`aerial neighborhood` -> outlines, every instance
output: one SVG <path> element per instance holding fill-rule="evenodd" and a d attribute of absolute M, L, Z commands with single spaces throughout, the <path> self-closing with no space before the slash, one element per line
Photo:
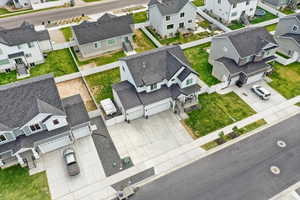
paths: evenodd
<path fill-rule="evenodd" d="M 196 200 L 200 199 L 245 200 L 293 200 L 300 199 L 299 155 L 300 85 L 300 5 L 298 0 L 145 0 L 138 1 L 78 0 L 5 0 L 0 3 L 0 199 L 11 200 L 93 200 L 154 200 Z"/>

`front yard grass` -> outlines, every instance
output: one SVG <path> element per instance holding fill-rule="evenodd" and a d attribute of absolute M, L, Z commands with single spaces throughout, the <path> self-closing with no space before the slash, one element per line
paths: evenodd
<path fill-rule="evenodd" d="M 177 44 L 181 44 L 191 42 L 197 40 L 203 39 L 214 35 L 214 33 L 212 32 L 210 33 L 205 31 L 205 32 L 198 33 L 189 35 L 190 36 L 183 36 L 183 35 L 178 33 L 175 37 L 169 38 L 163 39 L 165 38 L 163 38 L 151 28 L 149 27 L 147 27 L 147 29 L 161 44 L 166 45 Z"/>
<path fill-rule="evenodd" d="M 187 49 L 184 50 L 184 53 L 188 60 L 191 64 L 191 66 L 195 71 L 199 73 L 200 77 L 200 79 L 204 81 L 207 85 L 211 86 L 216 84 L 220 82 L 216 78 L 212 76 L 212 66 L 208 63 L 208 59 L 209 55 L 205 49 L 206 48 L 210 47 L 210 43 L 205 43 L 207 44 L 204 44 Z"/>
<path fill-rule="evenodd" d="M 70 41 L 72 38 L 73 37 L 71 27 L 64 27 L 66 28 L 61 28 L 60 30 L 63 34 L 66 41 Z"/>
<path fill-rule="evenodd" d="M 262 119 L 260 120 L 259 120 L 239 129 L 238 129 L 237 133 L 237 137 L 247 133 L 256 129 L 268 123 L 264 120 Z M 208 150 L 209 150 L 218 146 L 219 145 L 217 141 L 215 140 L 212 141 L 201 146 L 203 149 Z M 224 136 L 225 141 L 223 142 L 227 142 L 233 139 L 235 139 L 229 135 L 231 134 L 228 134 Z"/>
<path fill-rule="evenodd" d="M 270 20 L 277 18 L 278 16 L 275 15 L 265 10 L 260 7 L 257 7 L 257 9 L 261 9 L 265 11 L 267 13 L 263 16 L 261 16 L 257 17 L 259 16 L 254 17 L 254 19 L 250 20 L 251 25 L 252 24 L 255 24 Z"/>
<path fill-rule="evenodd" d="M 108 98 L 113 98 L 112 89 L 112 85 L 120 81 L 120 75 L 119 68 L 118 68 L 107 71 L 103 72 L 102 72 L 87 76 L 85 78 L 92 93 L 98 104 L 99 104 L 101 100 Z"/>
<path fill-rule="evenodd" d="M 293 63 L 289 65 L 285 66 L 282 65 L 276 62 L 273 66 L 274 70 L 270 77 L 273 80 L 268 84 L 286 98 L 289 99 L 294 97 L 300 95 L 300 64 L 298 63 Z"/>
<path fill-rule="evenodd" d="M 300 102 L 299 102 L 294 105 L 296 105 L 300 107 Z"/>
<path fill-rule="evenodd" d="M 137 29 L 139 30 L 135 30 L 135 34 L 133 38 L 134 42 L 134 44 L 138 47 L 134 50 L 139 53 L 142 52 L 156 48 L 155 44 L 153 43 L 141 29 Z"/>
<path fill-rule="evenodd" d="M 141 12 L 133 13 L 132 15 L 134 23 L 139 23 L 146 22 L 148 20 L 147 11 L 143 11 Z"/>
<path fill-rule="evenodd" d="M 233 92 L 224 95 L 216 94 L 218 93 L 200 95 L 199 98 L 200 109 L 195 110 L 188 113 L 189 118 L 184 121 L 191 129 L 196 137 L 204 136 L 211 132 L 219 129 L 248 117 L 256 113 L 253 109 L 249 106 L 237 95 Z"/>
<path fill-rule="evenodd" d="M 0 73 L 0 85 L 2 85 L 10 83 L 17 81 L 17 76 L 16 78 L 17 74 L 16 76 L 16 71 L 10 71 L 12 72 L 4 73 Z"/>
<path fill-rule="evenodd" d="M 280 10 L 280 12 L 281 12 L 287 15 L 293 14 L 296 12 L 291 9 L 287 7 L 285 8 Z"/>
<path fill-rule="evenodd" d="M 237 21 L 233 21 L 228 27 L 229 28 L 232 30 L 235 30 L 245 27 L 241 22 Z"/>
<path fill-rule="evenodd" d="M 31 176 L 30 177 L 27 168 L 22 168 L 19 166 L 14 166 L 6 169 L 0 169 L 0 199 L 7 200 L 50 200 L 50 195 L 47 180 L 46 173 L 44 172 Z"/>
<path fill-rule="evenodd" d="M 277 23 L 274 24 L 270 25 L 269 25 L 265 27 L 269 32 L 275 31 L 277 26 Z"/>
<path fill-rule="evenodd" d="M 205 4 L 204 0 L 193 0 L 192 2 L 195 6 L 200 7 L 200 6 L 204 6 Z"/>
<path fill-rule="evenodd" d="M 7 14 L 12 12 L 9 11 L 5 8 L 0 8 L 0 15 L 2 15 Z"/>

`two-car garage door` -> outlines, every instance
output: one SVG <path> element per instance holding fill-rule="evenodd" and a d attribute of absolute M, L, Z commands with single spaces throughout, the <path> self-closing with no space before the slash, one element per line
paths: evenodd
<path fill-rule="evenodd" d="M 247 84 L 253 83 L 262 79 L 264 74 L 265 73 L 259 73 L 248 77 Z"/>
<path fill-rule="evenodd" d="M 170 109 L 170 101 L 169 99 L 165 99 L 165 100 L 158 102 L 157 103 L 146 106 L 145 107 L 145 116 L 150 116 L 166 110 Z"/>

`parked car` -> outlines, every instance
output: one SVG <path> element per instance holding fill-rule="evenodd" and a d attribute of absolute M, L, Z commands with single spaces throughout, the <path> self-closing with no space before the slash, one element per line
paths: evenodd
<path fill-rule="evenodd" d="M 268 90 L 263 87 L 258 85 L 253 85 L 255 86 L 252 86 L 251 90 L 258 96 L 262 99 L 264 100 L 268 100 L 270 98 L 271 94 Z"/>
<path fill-rule="evenodd" d="M 80 169 L 77 161 L 74 149 L 70 148 L 66 149 L 65 149 L 63 153 L 64 160 L 67 168 L 68 174 L 71 176 L 75 176 L 79 174 L 80 173 Z"/>

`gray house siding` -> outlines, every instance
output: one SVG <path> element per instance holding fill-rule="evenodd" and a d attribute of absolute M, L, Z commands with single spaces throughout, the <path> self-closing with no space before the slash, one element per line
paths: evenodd
<path fill-rule="evenodd" d="M 212 75 L 218 79 L 220 81 L 227 81 L 230 75 L 229 71 L 226 68 L 223 63 L 215 61 L 214 61 L 212 73 Z M 226 80 L 224 80 L 224 77 L 226 77 Z"/>

